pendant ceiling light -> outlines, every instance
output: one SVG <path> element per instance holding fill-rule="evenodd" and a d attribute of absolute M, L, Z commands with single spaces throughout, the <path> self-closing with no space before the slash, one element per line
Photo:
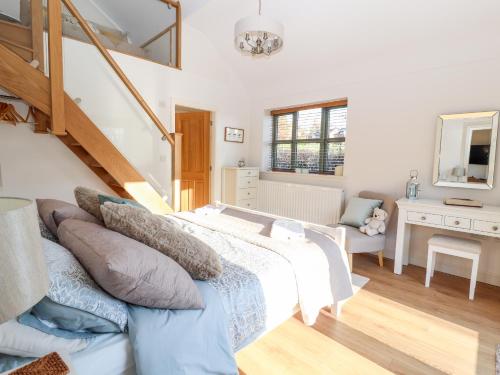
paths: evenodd
<path fill-rule="evenodd" d="M 243 53 L 253 55 L 269 55 L 280 50 L 283 45 L 283 25 L 279 22 L 261 15 L 261 11 L 262 7 L 261 0 L 259 0 L 259 14 L 256 16 L 251 16 L 240 19 L 235 26 L 235 46 Z"/>

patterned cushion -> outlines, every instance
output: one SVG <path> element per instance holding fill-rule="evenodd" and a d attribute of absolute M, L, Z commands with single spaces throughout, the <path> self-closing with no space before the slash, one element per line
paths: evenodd
<path fill-rule="evenodd" d="M 43 247 L 48 269 L 50 284 L 47 296 L 54 302 L 91 313 L 99 317 L 104 318 L 118 325 L 123 332 L 127 323 L 127 308 L 125 303 L 112 297 L 102 290 L 92 279 L 72 254 L 65 248 L 49 240 L 43 239 Z"/>
<path fill-rule="evenodd" d="M 102 193 L 95 190 L 79 186 L 79 187 L 75 188 L 74 192 L 75 198 L 79 207 L 83 209 L 97 218 L 101 221 L 103 221 L 102 215 L 100 209 L 100 204 L 98 196 Z"/>
<path fill-rule="evenodd" d="M 100 204 L 101 205 L 102 205 L 106 202 L 111 202 L 119 204 L 124 204 L 144 209 L 144 210 L 149 211 L 148 209 L 139 203 L 134 200 L 127 199 L 119 197 L 107 196 L 108 195 L 99 194 L 98 197 Z"/>
<path fill-rule="evenodd" d="M 106 202 L 101 208 L 105 224 L 109 228 L 145 244 L 163 253 L 174 260 L 190 274 L 193 279 L 206 280 L 219 277 L 222 272 L 222 266 L 218 255 L 210 246 L 193 236 L 183 231 L 179 225 L 163 217 L 155 215 L 131 206 Z"/>

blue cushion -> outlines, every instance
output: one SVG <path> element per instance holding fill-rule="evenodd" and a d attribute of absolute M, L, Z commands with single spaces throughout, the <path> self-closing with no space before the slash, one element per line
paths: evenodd
<path fill-rule="evenodd" d="M 85 331 L 73 331 L 61 329 L 57 327 L 48 324 L 42 321 L 31 313 L 25 313 L 20 316 L 17 319 L 20 324 L 36 329 L 47 334 L 66 339 L 87 339 L 95 337 L 99 334 Z"/>
<path fill-rule="evenodd" d="M 121 331 L 119 326 L 115 323 L 106 319 L 85 311 L 66 306 L 56 303 L 45 297 L 32 308 L 31 314 L 42 320 L 50 323 L 60 329 L 71 331 L 84 331 L 98 333 L 120 333 Z"/>
<path fill-rule="evenodd" d="M 346 209 L 340 221 L 340 224 L 347 225 L 358 228 L 361 226 L 365 225 L 365 220 L 373 215 L 374 208 L 379 208 L 383 202 L 382 200 L 368 199 L 356 197 L 352 197 L 349 201 Z"/>
<path fill-rule="evenodd" d="M 102 205 L 106 202 L 110 202 L 118 204 L 123 204 L 135 207 L 141 208 L 145 210 L 149 211 L 148 209 L 139 203 L 133 200 L 118 197 L 110 196 L 99 194 L 98 197 L 100 204 L 101 205 Z"/>

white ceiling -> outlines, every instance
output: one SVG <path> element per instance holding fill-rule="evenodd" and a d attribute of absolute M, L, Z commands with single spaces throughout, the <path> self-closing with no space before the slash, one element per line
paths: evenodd
<path fill-rule="evenodd" d="M 268 58 L 254 58 L 243 56 L 233 47 L 233 26 L 240 17 L 257 14 L 258 0 L 211 0 L 186 20 L 192 26 L 204 33 L 229 63 L 247 86 L 257 89 L 268 82 L 275 85 L 280 83 L 280 77 L 289 80 L 320 72 L 331 76 L 338 69 L 362 64 L 382 56 L 394 56 L 404 54 L 409 57 L 416 53 L 420 55 L 460 44 L 489 41 L 492 48 L 500 48 L 500 1 L 496 0 L 330 0 L 263 0 L 263 14 L 283 22 L 285 29 L 285 45 L 281 52 Z M 464 47 L 463 54 L 468 54 L 468 50 Z M 195 0 L 183 0 L 187 3 Z"/>

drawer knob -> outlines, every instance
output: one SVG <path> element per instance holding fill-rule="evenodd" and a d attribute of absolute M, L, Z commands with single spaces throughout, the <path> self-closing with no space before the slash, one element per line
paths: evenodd
<path fill-rule="evenodd" d="M 249 191 L 247 194 L 248 195 L 250 195 Z"/>
<path fill-rule="evenodd" d="M 497 226 L 493 226 L 492 229 L 494 231 L 498 231 L 499 227 Z"/>
<path fill-rule="evenodd" d="M 460 223 L 460 221 L 456 220 L 454 223 L 455 225 L 459 225 Z"/>
<path fill-rule="evenodd" d="M 421 220 L 425 221 L 427 219 L 425 218 L 427 217 L 423 216 L 422 215 Z"/>

